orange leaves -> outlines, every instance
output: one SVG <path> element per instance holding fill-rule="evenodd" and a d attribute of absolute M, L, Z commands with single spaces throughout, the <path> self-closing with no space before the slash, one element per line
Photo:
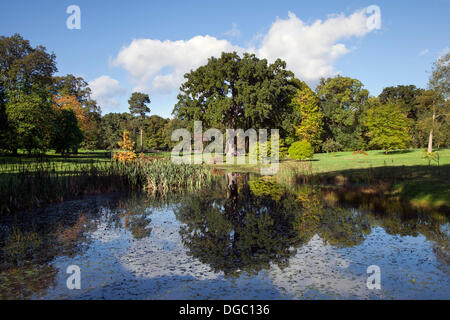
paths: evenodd
<path fill-rule="evenodd" d="M 53 97 L 53 101 L 57 109 L 66 109 L 74 111 L 74 112 L 76 116 L 80 127 L 84 132 L 87 127 L 88 125 L 88 119 L 86 115 L 85 110 L 81 107 L 80 103 L 76 97 L 67 95 L 63 96 L 58 95 L 54 95 Z"/>
<path fill-rule="evenodd" d="M 134 161 L 137 157 L 136 153 L 133 151 L 134 149 L 135 142 L 131 141 L 130 137 L 129 136 L 129 131 L 125 130 L 124 129 L 122 141 L 118 142 L 119 145 L 123 151 L 120 151 L 120 152 L 113 155 L 113 158 L 121 162 L 127 162 Z"/>

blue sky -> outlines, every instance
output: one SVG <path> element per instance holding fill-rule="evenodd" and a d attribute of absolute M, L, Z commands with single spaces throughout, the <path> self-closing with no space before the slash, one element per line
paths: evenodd
<path fill-rule="evenodd" d="M 320 76 L 339 74 L 360 79 L 372 95 L 378 95 L 384 87 L 401 84 L 413 84 L 419 87 L 426 87 L 432 62 L 450 47 L 450 0 L 410 1 L 299 1 L 181 1 L 88 1 L 80 0 L 28 1 L 16 0 L 2 3 L 0 14 L 0 35 L 19 33 L 34 45 L 43 45 L 56 54 L 59 74 L 73 73 L 89 81 L 103 112 L 123 112 L 128 110 L 127 100 L 133 90 L 148 92 L 151 98 L 151 113 L 170 117 L 183 73 L 206 62 L 207 58 L 224 50 L 250 51 L 270 61 L 279 56 L 287 61 L 288 67 L 301 79 L 305 80 L 314 88 Z M 378 5 L 381 13 L 381 28 L 377 30 L 366 30 L 362 18 L 370 16 L 364 9 L 371 5 Z M 81 8 L 81 30 L 70 30 L 65 26 L 68 15 L 65 10 L 72 3 Z"/>

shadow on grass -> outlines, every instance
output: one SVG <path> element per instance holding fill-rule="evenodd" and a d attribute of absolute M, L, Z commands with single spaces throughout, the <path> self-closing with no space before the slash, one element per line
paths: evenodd
<path fill-rule="evenodd" d="M 420 165 L 412 166 L 387 166 L 368 168 L 349 169 L 318 173 L 313 176 L 317 183 L 346 187 L 361 188 L 371 187 L 374 192 L 388 194 L 398 196 L 402 199 L 412 201 L 419 205 L 445 208 L 447 212 L 450 207 L 450 164 L 447 165 L 435 166 Z"/>
<path fill-rule="evenodd" d="M 0 165 L 23 165 L 34 163 L 32 164 L 49 163 L 71 163 L 88 164 L 100 161 L 102 162 L 111 160 L 111 152 L 101 151 L 103 152 L 85 152 L 76 154 L 64 155 L 54 155 L 56 154 L 48 155 L 48 154 L 40 156 L 32 155 L 20 155 L 16 156 L 12 155 L 0 155 Z"/>
<path fill-rule="evenodd" d="M 389 151 L 387 155 L 402 154 L 412 153 L 413 152 L 417 150 L 404 149 L 406 150 L 399 150 Z M 386 155 L 386 152 L 384 151 L 380 151 L 376 154 L 381 154 Z"/>

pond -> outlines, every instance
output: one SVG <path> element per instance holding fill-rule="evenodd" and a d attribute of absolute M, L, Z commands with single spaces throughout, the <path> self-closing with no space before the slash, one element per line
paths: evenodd
<path fill-rule="evenodd" d="M 449 217 L 446 213 L 417 211 L 396 202 L 364 197 L 351 198 L 345 190 L 333 190 L 305 185 L 289 186 L 269 177 L 261 177 L 250 174 L 228 173 L 218 176 L 208 188 L 195 192 L 160 198 L 143 194 L 94 196 L 53 205 L 46 208 L 5 217 L 0 222 L 0 299 L 450 299 Z M 67 268 L 73 264 L 80 268 L 81 288 L 70 290 L 67 285 Z M 366 283 L 372 273 L 366 270 L 372 265 L 379 266 L 381 289 L 370 289 Z"/>

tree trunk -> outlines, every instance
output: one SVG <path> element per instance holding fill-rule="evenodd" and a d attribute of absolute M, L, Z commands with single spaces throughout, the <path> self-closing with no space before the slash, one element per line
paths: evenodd
<path fill-rule="evenodd" d="M 434 124 L 435 118 L 435 109 L 433 106 L 433 109 L 432 124 L 429 136 L 428 148 L 427 151 L 428 153 L 432 153 L 433 133 Z"/>
<path fill-rule="evenodd" d="M 143 151 L 143 130 L 141 127 L 140 132 L 140 140 L 141 154 Z"/>

